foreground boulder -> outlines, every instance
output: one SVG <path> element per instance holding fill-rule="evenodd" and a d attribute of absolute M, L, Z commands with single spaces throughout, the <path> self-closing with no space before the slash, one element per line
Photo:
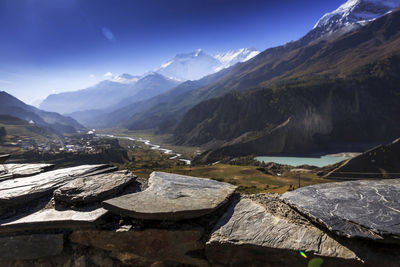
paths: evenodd
<path fill-rule="evenodd" d="M 276 197 L 265 195 L 262 204 L 246 198 L 242 199 L 231 205 L 212 231 L 210 239 L 207 243 L 207 256 L 212 263 L 223 265 L 247 265 L 251 263 L 256 266 L 265 264 L 269 266 L 278 265 L 298 265 L 301 261 L 305 266 L 308 262 L 297 253 L 302 250 L 310 256 L 315 255 L 340 259 L 343 260 L 350 260 L 356 262 L 357 257 L 354 252 L 331 237 L 310 223 L 303 217 L 281 202 Z"/>
<path fill-rule="evenodd" d="M 55 190 L 54 195 L 55 201 L 65 203 L 71 205 L 82 205 L 96 202 L 100 202 L 103 200 L 114 196 L 130 184 L 136 180 L 136 176 L 127 171 L 117 171 L 117 172 L 81 177 L 75 179 Z"/>
<path fill-rule="evenodd" d="M 370 239 L 376 241 L 400 243 L 400 204 L 399 200 L 400 192 L 400 179 L 389 179 L 387 180 L 368 180 L 322 184 L 304 187 L 294 191 L 285 193 L 282 197 L 284 201 L 309 218 L 314 222 L 320 224 L 336 234 L 350 238 L 358 237 Z"/>
<path fill-rule="evenodd" d="M 48 171 L 54 168 L 54 164 L 3 164 L 5 165 L 0 165 L 0 181 L 4 181 L 5 180 L 14 178 L 31 176 L 44 172 Z"/>
<path fill-rule="evenodd" d="M 211 213 L 226 203 L 235 190 L 235 186 L 225 183 L 203 178 L 197 178 L 186 176 L 160 172 L 153 172 L 150 177 L 148 182 L 149 186 L 145 191 L 137 193 L 126 195 L 105 201 L 103 203 L 104 208 L 109 210 L 114 213 L 139 219 L 158 220 L 179 220 L 199 217 Z"/>
<path fill-rule="evenodd" d="M 28 177 L 26 177 L 11 179 L 0 182 L 0 205 L 11 206 L 20 205 L 31 201 L 52 192 L 59 187 L 78 177 L 92 174 L 107 170 L 109 165 L 100 164 L 102 165 L 87 165 L 51 171 Z"/>

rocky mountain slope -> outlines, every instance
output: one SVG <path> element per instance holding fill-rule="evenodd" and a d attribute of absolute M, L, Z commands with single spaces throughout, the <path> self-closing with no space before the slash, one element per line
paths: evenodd
<path fill-rule="evenodd" d="M 66 117 L 54 112 L 47 112 L 28 105 L 19 100 L 11 95 L 3 91 L 4 92 L 0 92 L 0 114 L 9 115 L 19 118 L 28 122 L 31 121 L 37 125 L 44 127 L 49 128 L 59 133 L 69 133 L 76 132 L 76 130 L 83 129 L 84 127 L 70 117 Z"/>
<path fill-rule="evenodd" d="M 325 178 L 340 180 L 365 179 L 372 179 L 381 178 L 385 179 L 392 178 L 400 178 L 400 139 L 396 139 L 396 140 L 386 145 L 379 145 L 355 157 L 340 163 L 322 168 L 319 170 L 319 174 Z"/>
<path fill-rule="evenodd" d="M 334 35 L 343 34 L 365 25 L 369 22 L 374 20 L 386 14 L 396 8 L 400 6 L 400 0 L 348 0 L 348 1 L 332 12 L 326 14 L 318 21 L 314 27 L 314 36 L 317 36 L 325 38 Z"/>
<path fill-rule="evenodd" d="M 209 143 L 224 144 L 214 155 L 232 155 L 258 153 L 300 153 L 326 149 L 326 146 L 334 146 L 360 142 L 383 141 L 392 140 L 400 135 L 399 128 L 399 102 L 400 38 L 400 11 L 395 11 L 355 31 L 330 42 L 322 42 L 305 47 L 278 62 L 276 66 L 271 68 L 269 73 L 285 71 L 278 77 L 260 82 L 257 90 L 240 94 L 231 94 L 199 104 L 187 113 L 175 131 L 178 143 L 196 145 Z M 248 74 L 257 75 L 259 69 Z"/>

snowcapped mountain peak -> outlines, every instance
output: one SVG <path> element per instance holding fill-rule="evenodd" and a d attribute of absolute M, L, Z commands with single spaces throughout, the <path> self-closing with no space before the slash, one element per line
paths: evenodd
<path fill-rule="evenodd" d="M 314 26 L 314 31 L 318 31 L 317 37 L 321 37 L 325 35 L 330 35 L 337 32 L 340 34 L 346 33 L 382 16 L 400 6 L 400 0 L 349 0 L 333 11 L 324 15 Z"/>
<path fill-rule="evenodd" d="M 196 80 L 234 65 L 237 63 L 246 61 L 261 53 L 255 49 L 241 48 L 243 49 L 233 50 L 213 56 L 208 54 L 201 49 L 199 49 L 193 52 L 178 54 L 172 59 L 163 64 L 154 71 L 172 79 L 180 81 L 191 80 Z"/>
<path fill-rule="evenodd" d="M 210 74 L 210 69 L 212 71 L 220 65 L 220 62 L 212 56 L 206 53 L 201 49 L 199 49 L 193 52 L 188 53 L 177 54 L 174 58 L 163 64 L 154 71 L 159 73 L 171 79 L 182 81 L 189 80 L 196 80 Z"/>

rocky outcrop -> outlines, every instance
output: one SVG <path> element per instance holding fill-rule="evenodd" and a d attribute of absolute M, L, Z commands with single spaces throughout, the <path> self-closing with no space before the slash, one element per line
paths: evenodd
<path fill-rule="evenodd" d="M 388 242 L 400 244 L 400 203 L 397 198 L 400 196 L 400 180 L 396 179 L 387 179 L 389 180 L 356 181 L 315 185 L 301 188 L 294 191 L 285 193 L 281 198 L 287 203 L 305 215 L 313 221 L 325 227 L 330 231 L 338 235 L 350 238 L 362 238 L 369 239 L 380 242 Z"/>
<path fill-rule="evenodd" d="M 21 179 L 34 182 L 35 187 L 26 187 L 31 191 L 36 188 L 43 189 L 47 194 L 36 198 L 25 193 L 32 200 L 21 208 L 16 209 L 14 214 L 0 220 L 0 266 L 6 266 L 320 266 L 387 266 L 397 266 L 400 261 L 399 223 L 400 217 L 397 195 L 399 195 L 400 185 L 397 180 L 373 180 L 324 184 L 301 188 L 282 196 L 269 194 L 245 195 L 234 194 L 235 186 L 207 179 L 157 172 L 151 175 L 148 184 L 127 171 L 117 171 L 106 164 L 71 168 L 47 172 L 30 177 L 9 179 L 0 183 L 10 185 L 12 181 L 22 183 Z M 13 192 L 14 188 L 4 188 L 0 193 Z"/>
<path fill-rule="evenodd" d="M 84 165 L 70 168 L 51 171 L 28 177 L 17 178 L 0 182 L 0 203 L 1 205 L 12 206 L 23 204 L 31 201 L 52 192 L 56 189 L 70 181 L 80 176 L 89 175 L 94 172 L 106 169 L 109 165 Z"/>
<path fill-rule="evenodd" d="M 31 176 L 44 172 L 48 171 L 54 168 L 54 164 L 3 164 L 5 165 L 0 165 L 0 181 L 4 181 L 5 180 L 14 178 Z"/>
<path fill-rule="evenodd" d="M 204 178 L 197 178 L 161 172 L 153 172 L 149 179 L 149 186 L 145 191 L 108 200 L 103 202 L 103 207 L 114 213 L 123 215 L 138 219 L 161 220 L 179 220 L 199 217 L 211 213 L 226 203 L 235 190 L 236 186 Z"/>
<path fill-rule="evenodd" d="M 20 232 L 30 230 L 59 229 L 78 229 L 94 227 L 94 224 L 108 212 L 102 208 L 98 208 L 93 210 L 88 209 L 84 210 L 64 210 L 60 211 L 53 209 L 44 209 L 21 217 L 20 215 L 3 220 L 0 224 L 0 233 L 9 232 Z"/>
<path fill-rule="evenodd" d="M 70 205 L 81 205 L 96 202 L 101 202 L 101 201 L 115 196 L 135 180 L 136 176 L 127 171 L 117 171 L 117 172 L 88 176 L 75 179 L 55 190 L 54 195 L 55 201 L 61 202 Z"/>
<path fill-rule="evenodd" d="M 232 204 L 213 230 L 210 239 L 207 244 L 209 248 L 208 251 L 212 255 L 215 247 L 222 246 L 229 244 L 240 246 L 256 246 L 261 248 L 296 251 L 303 251 L 315 255 L 355 260 L 357 256 L 350 249 L 344 246 L 310 223 L 301 216 L 282 203 L 272 197 L 267 198 L 266 204 L 269 210 L 268 210 L 261 204 L 249 199 L 244 198 L 237 202 Z M 272 212 L 271 207 L 275 205 L 278 209 Z M 220 258 L 215 261 L 220 261 Z"/>

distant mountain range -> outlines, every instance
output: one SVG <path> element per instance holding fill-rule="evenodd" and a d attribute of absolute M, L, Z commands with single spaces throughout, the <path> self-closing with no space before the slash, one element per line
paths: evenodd
<path fill-rule="evenodd" d="M 34 123 L 36 125 L 41 126 L 54 132 L 59 133 L 73 133 L 80 129 L 84 129 L 84 126 L 83 126 L 73 119 L 69 117 L 66 117 L 54 112 L 47 112 L 26 104 L 9 94 L 3 91 L 0 91 L 0 114 L 13 116 L 25 121 Z"/>
<path fill-rule="evenodd" d="M 180 83 L 178 81 L 169 79 L 157 73 L 151 73 L 143 77 L 134 76 L 127 74 L 112 77 L 108 80 L 103 81 L 92 87 L 86 89 L 70 92 L 49 95 L 40 105 L 40 108 L 45 110 L 54 111 L 64 114 L 95 109 L 108 109 L 113 110 L 112 106 L 117 106 L 119 107 L 130 103 L 130 99 L 134 102 L 143 100 L 154 96 L 164 92 L 174 87 Z"/>
<path fill-rule="evenodd" d="M 75 91 L 49 95 L 39 106 L 42 109 L 70 115 L 84 123 L 88 123 L 93 114 L 102 114 L 113 111 L 126 105 L 144 100 L 162 94 L 182 82 L 188 80 L 196 80 L 208 75 L 242 62 L 246 61 L 257 55 L 259 51 L 252 49 L 244 49 L 234 50 L 214 56 L 209 55 L 200 49 L 192 53 L 179 54 L 169 61 L 163 64 L 155 70 L 141 77 L 128 74 L 113 76 L 89 88 Z"/>
<path fill-rule="evenodd" d="M 228 68 L 238 63 L 247 61 L 259 54 L 260 52 L 254 49 L 244 49 L 233 50 L 212 56 L 200 49 L 191 53 L 179 54 L 155 70 L 158 73 L 170 78 L 182 81 L 193 80 L 197 80 L 223 69 Z"/>

